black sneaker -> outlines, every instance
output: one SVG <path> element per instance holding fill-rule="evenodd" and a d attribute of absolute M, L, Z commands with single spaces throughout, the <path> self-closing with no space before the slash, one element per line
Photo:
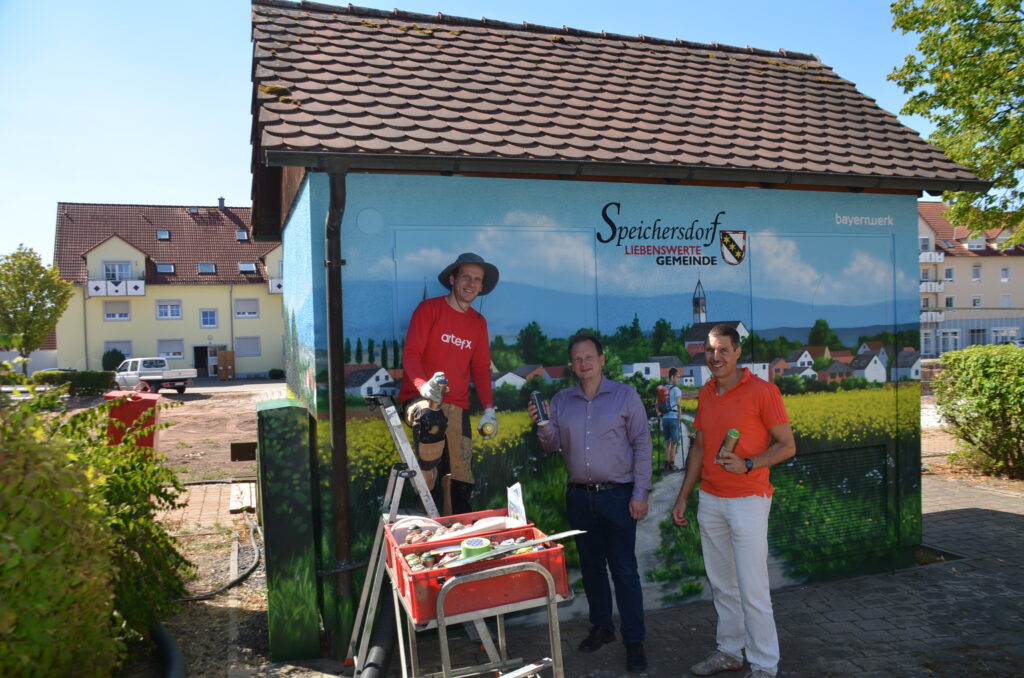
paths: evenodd
<path fill-rule="evenodd" d="M 627 657 L 626 661 L 627 671 L 632 672 L 643 672 L 647 670 L 648 664 L 643 644 L 638 642 L 636 643 L 625 643 L 626 653 Z"/>
<path fill-rule="evenodd" d="M 587 637 L 579 644 L 579 650 L 586 653 L 594 652 L 602 646 L 615 640 L 615 636 L 614 631 L 592 626 Z"/>

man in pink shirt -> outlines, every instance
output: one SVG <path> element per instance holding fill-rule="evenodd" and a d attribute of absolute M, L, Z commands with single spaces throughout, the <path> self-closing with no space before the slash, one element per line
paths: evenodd
<path fill-rule="evenodd" d="M 450 489 L 445 486 L 443 514 L 466 513 L 472 511 L 470 500 L 473 486 L 471 429 L 469 422 L 469 385 L 472 380 L 484 410 L 479 429 L 485 440 L 496 435 L 498 426 L 493 404 L 488 331 L 485 318 L 471 306 L 478 296 L 489 294 L 498 283 L 499 269 L 474 253 L 463 253 L 439 274 L 438 279 L 449 291 L 447 295 L 425 300 L 417 306 L 410 321 L 403 356 L 404 377 L 399 399 L 404 402 L 406 419 L 413 428 L 420 465 L 429 486 L 433 489 L 438 474 L 450 473 Z M 430 408 L 430 402 L 441 403 L 439 412 Z"/>

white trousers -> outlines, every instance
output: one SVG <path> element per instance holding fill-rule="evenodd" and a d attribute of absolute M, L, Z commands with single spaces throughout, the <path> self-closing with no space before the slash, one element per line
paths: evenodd
<path fill-rule="evenodd" d="M 760 669 L 775 675 L 779 660 L 779 645 L 772 607 L 767 562 L 768 551 L 767 532 L 771 497 L 753 496 L 734 498 L 723 498 L 701 491 L 697 516 L 706 571 L 712 590 L 718 621 L 716 641 L 719 650 L 740 658 L 744 650 L 752 669 Z"/>

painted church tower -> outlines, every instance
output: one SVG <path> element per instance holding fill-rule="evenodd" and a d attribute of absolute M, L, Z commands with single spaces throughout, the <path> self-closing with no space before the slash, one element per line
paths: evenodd
<path fill-rule="evenodd" d="M 705 323 L 707 319 L 706 297 L 700 280 L 698 279 L 692 299 L 693 317 L 693 324 Z"/>

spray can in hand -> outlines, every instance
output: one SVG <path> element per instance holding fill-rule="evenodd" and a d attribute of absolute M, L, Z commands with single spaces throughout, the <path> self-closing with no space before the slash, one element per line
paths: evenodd
<path fill-rule="evenodd" d="M 735 429 L 729 429 L 727 432 L 719 451 L 716 456 L 715 463 L 722 464 L 722 455 L 726 453 L 732 453 L 736 446 L 740 437 L 740 432 Z"/>
<path fill-rule="evenodd" d="M 532 401 L 537 411 L 538 419 L 537 423 L 539 427 L 549 424 L 549 417 L 544 402 L 542 394 L 538 391 L 534 390 L 530 396 Z"/>
<path fill-rule="evenodd" d="M 448 382 L 446 377 L 442 373 L 437 378 L 437 383 L 441 386 L 440 390 L 443 400 L 443 395 L 448 389 Z M 430 399 L 429 404 L 430 409 L 439 410 L 441 405 L 442 400 L 435 401 Z"/>

